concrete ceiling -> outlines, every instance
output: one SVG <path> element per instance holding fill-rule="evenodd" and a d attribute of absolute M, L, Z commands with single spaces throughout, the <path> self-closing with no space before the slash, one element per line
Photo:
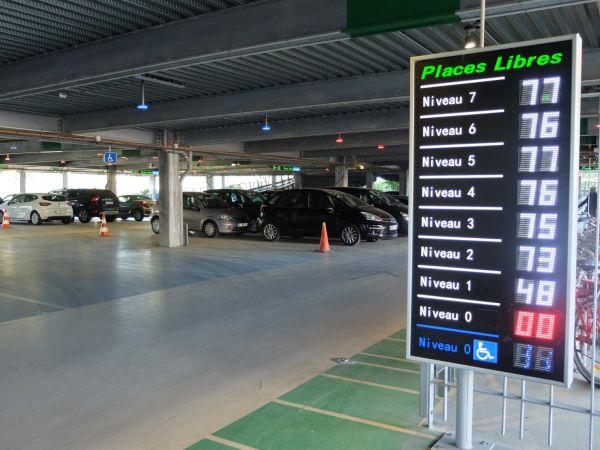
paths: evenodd
<path fill-rule="evenodd" d="M 326 165 L 332 162 L 363 163 L 382 172 L 406 167 L 409 87 L 408 71 L 410 56 L 462 49 L 466 24 L 479 19 L 479 0 L 462 0 L 451 21 L 357 36 L 348 30 L 347 0 L 172 0 L 164 3 L 153 0 L 60 2 L 53 0 L 2 1 L 3 13 L 0 17 L 0 127 L 55 132 L 37 138 L 6 135 L 0 152 L 14 153 L 11 164 L 69 164 L 73 167 L 101 167 L 96 153 L 106 150 L 105 141 L 68 147 L 70 133 L 107 136 L 120 133 L 118 151 L 147 146 L 136 160 L 123 160 L 124 167 L 148 167 L 163 139 L 204 152 L 205 160 L 221 160 L 223 164 L 245 157 L 264 169 L 271 163 L 304 159 L 308 166 Z M 580 32 L 584 43 L 583 82 L 586 96 L 581 110 L 585 116 L 598 116 L 596 93 L 600 84 L 600 15 L 597 1 L 563 0 L 487 0 L 486 44 L 493 45 Z M 139 102 L 142 77 L 149 111 L 138 111 L 134 106 Z M 64 147 L 49 153 L 40 142 L 63 142 Z M 270 134 L 259 130 L 267 114 L 272 127 Z M 334 142 L 339 132 L 346 138 L 342 146 Z"/>

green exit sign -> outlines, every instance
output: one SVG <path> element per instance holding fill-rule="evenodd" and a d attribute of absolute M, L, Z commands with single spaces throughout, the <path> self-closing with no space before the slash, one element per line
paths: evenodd
<path fill-rule="evenodd" d="M 277 171 L 294 172 L 300 172 L 301 170 L 302 169 L 298 166 L 288 166 L 274 165 L 273 167 L 273 171 Z"/>

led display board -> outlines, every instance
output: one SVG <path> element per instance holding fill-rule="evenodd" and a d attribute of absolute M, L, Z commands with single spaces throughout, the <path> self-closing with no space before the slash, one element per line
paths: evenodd
<path fill-rule="evenodd" d="M 575 187 L 578 156 L 581 39 L 578 35 L 411 58 L 410 158 L 412 215 L 409 233 L 409 266 L 407 358 L 568 386 L 572 380 L 573 308 L 575 289 L 576 194 Z"/>

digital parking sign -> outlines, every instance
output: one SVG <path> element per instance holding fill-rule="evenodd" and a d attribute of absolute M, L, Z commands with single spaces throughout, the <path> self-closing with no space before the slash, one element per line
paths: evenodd
<path fill-rule="evenodd" d="M 573 315 L 576 231 L 576 174 L 578 159 L 581 39 L 577 36 L 564 37 L 411 58 L 410 156 L 412 217 L 409 234 L 409 265 L 407 358 L 427 362 L 439 362 L 454 366 L 568 386 L 572 379 Z"/>

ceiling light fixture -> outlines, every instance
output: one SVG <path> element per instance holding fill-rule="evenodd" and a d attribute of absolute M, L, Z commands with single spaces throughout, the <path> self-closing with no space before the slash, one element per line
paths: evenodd
<path fill-rule="evenodd" d="M 269 132 L 271 131 L 271 127 L 268 121 L 268 115 L 269 114 L 265 113 L 265 119 L 264 123 L 261 128 L 263 132 Z"/>
<path fill-rule="evenodd" d="M 383 144 L 378 144 L 377 147 L 378 150 L 383 150 L 385 149 L 385 145 Z"/>
<path fill-rule="evenodd" d="M 61 99 L 67 99 L 68 97 L 68 93 L 64 91 L 60 91 L 59 93 L 58 91 L 58 97 Z"/>
<path fill-rule="evenodd" d="M 144 80 L 140 80 L 141 88 L 141 103 L 137 104 L 136 108 L 141 111 L 146 111 L 148 110 L 148 106 L 145 102 L 145 95 Z"/>
<path fill-rule="evenodd" d="M 152 74 L 144 74 L 134 75 L 134 78 L 144 81 L 152 82 L 153 83 L 160 84 L 172 87 L 183 89 L 186 87 L 184 83 L 180 81 L 158 75 Z"/>
<path fill-rule="evenodd" d="M 480 28 L 478 23 L 474 24 L 469 24 L 465 26 L 465 34 L 466 32 L 464 48 L 467 49 L 471 49 L 477 47 L 477 40 L 475 36 L 476 31 Z"/>
<path fill-rule="evenodd" d="M 336 143 L 340 144 L 344 142 L 344 138 L 341 135 L 341 133 L 338 133 L 338 136 L 335 141 Z"/>
<path fill-rule="evenodd" d="M 10 155 L 7 153 L 5 158 L 3 159 L 6 161 L 10 161 Z"/>

